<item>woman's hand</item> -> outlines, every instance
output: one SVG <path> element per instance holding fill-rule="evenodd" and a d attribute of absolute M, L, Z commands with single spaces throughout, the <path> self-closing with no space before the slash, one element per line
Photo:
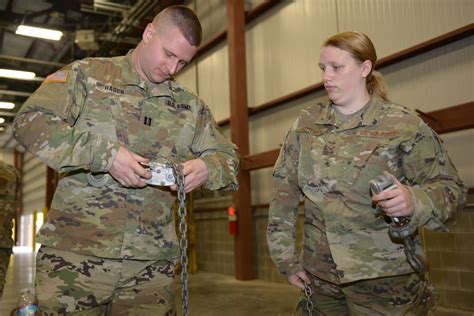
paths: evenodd
<path fill-rule="evenodd" d="M 304 290 L 304 283 L 308 284 L 312 283 L 311 282 L 309 278 L 304 271 L 301 271 L 288 277 L 288 282 L 292 285 L 302 290 Z"/>
<path fill-rule="evenodd" d="M 396 179 L 393 180 L 397 183 L 397 188 L 385 191 L 373 196 L 372 199 L 388 216 L 393 217 L 403 217 L 401 216 L 409 217 L 413 215 L 414 211 L 414 207 L 411 193 L 406 186 L 402 184 Z"/>

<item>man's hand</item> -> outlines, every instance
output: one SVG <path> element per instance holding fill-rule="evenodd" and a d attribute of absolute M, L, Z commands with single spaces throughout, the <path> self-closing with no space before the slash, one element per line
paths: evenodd
<path fill-rule="evenodd" d="M 304 283 L 309 284 L 311 283 L 310 279 L 303 270 L 295 274 L 288 277 L 288 282 L 292 285 L 302 290 L 304 290 Z"/>
<path fill-rule="evenodd" d="M 147 179 L 151 178 L 151 173 L 143 168 L 139 163 L 141 162 L 148 163 L 149 159 L 140 156 L 129 151 L 125 147 L 121 146 L 118 151 L 114 160 L 112 166 L 109 171 L 110 175 L 116 180 L 124 187 L 132 187 L 138 188 L 143 187 L 147 185 L 142 178 Z"/>
<path fill-rule="evenodd" d="M 382 210 L 390 217 L 401 217 L 403 216 L 408 217 L 413 215 L 414 211 L 414 207 L 411 194 L 407 187 L 402 184 L 396 179 L 397 188 L 385 191 L 373 196 L 372 200 L 379 205 Z"/>
<path fill-rule="evenodd" d="M 209 174 L 207 167 L 202 159 L 193 159 L 183 163 L 183 171 L 185 186 L 185 192 L 188 193 L 195 189 L 197 187 L 207 182 Z M 176 191 L 176 184 L 170 187 L 172 190 Z"/>

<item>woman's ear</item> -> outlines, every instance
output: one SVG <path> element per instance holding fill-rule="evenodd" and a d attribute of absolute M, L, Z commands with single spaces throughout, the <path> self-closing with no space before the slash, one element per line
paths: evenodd
<path fill-rule="evenodd" d="M 372 69 L 373 66 L 371 61 L 370 60 L 366 60 L 361 64 L 362 76 L 365 78 L 371 73 Z"/>

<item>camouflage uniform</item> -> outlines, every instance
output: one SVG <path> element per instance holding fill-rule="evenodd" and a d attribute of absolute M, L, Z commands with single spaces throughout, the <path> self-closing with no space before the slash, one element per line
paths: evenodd
<path fill-rule="evenodd" d="M 267 236 L 270 253 L 280 272 L 286 276 L 305 270 L 316 277 L 336 285 L 352 284 L 356 281 L 404 275 L 415 272 L 407 262 L 402 244 L 391 241 L 388 234 L 388 225 L 382 216 L 376 217 L 369 190 L 368 181 L 388 171 L 407 185 L 412 195 L 415 209 L 409 225 L 436 230 L 446 230 L 444 224 L 465 201 L 465 189 L 458 177 L 457 172 L 436 134 L 412 111 L 404 107 L 372 97 L 366 106 L 355 115 L 345 117 L 334 110 L 330 102 L 307 108 L 294 123 L 287 136 L 273 173 L 274 185 L 270 208 Z M 295 225 L 300 200 L 304 200 L 304 230 L 301 260 L 297 256 L 295 248 Z"/>
<path fill-rule="evenodd" d="M 14 135 L 25 147 L 61 175 L 47 218 L 39 233 L 38 242 L 50 247 L 88 256 L 113 259 L 156 261 L 175 261 L 179 254 L 179 250 L 171 208 L 177 195 L 166 187 L 124 188 L 107 173 L 111 166 L 120 145 L 135 153 L 155 161 L 177 163 L 198 157 L 203 160 L 209 170 L 209 178 L 204 187 L 211 190 L 222 189 L 236 190 L 237 186 L 238 157 L 235 146 L 227 140 L 215 122 L 207 106 L 192 93 L 171 79 L 158 84 L 143 81 L 133 67 L 130 54 L 120 57 L 87 59 L 75 62 L 47 78 L 40 87 L 25 103 L 14 120 Z M 103 186 L 92 186 L 87 177 L 91 173 L 106 180 Z M 81 309 L 78 305 L 69 308 Z"/>
<path fill-rule="evenodd" d="M 4 286 L 5 284 L 5 279 L 14 242 L 12 238 L 13 219 L 14 219 L 16 212 L 16 205 L 17 191 L 19 180 L 19 175 L 17 170 L 12 166 L 0 161 L 0 299 L 1 301 Z"/>

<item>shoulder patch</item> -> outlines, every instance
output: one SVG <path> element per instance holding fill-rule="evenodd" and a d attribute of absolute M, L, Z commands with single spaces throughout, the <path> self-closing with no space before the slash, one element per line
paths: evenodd
<path fill-rule="evenodd" d="M 55 82 L 62 83 L 66 82 L 67 78 L 68 75 L 66 71 L 63 71 L 61 70 L 47 76 L 43 83 L 48 83 Z"/>

